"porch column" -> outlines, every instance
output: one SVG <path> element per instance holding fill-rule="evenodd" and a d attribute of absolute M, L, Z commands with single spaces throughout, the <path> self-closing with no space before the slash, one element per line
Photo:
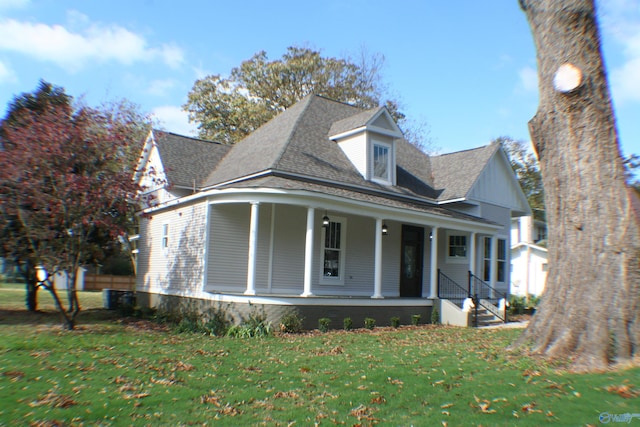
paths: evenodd
<path fill-rule="evenodd" d="M 372 298 L 379 299 L 383 299 L 382 290 L 382 219 L 376 217 L 375 228 L 374 232 L 375 234 L 375 240 L 374 263 L 374 293 Z"/>
<path fill-rule="evenodd" d="M 477 267 L 476 265 L 477 261 L 476 248 L 476 233 L 472 232 L 470 236 L 470 262 L 469 269 L 475 276 Z"/>
<path fill-rule="evenodd" d="M 312 289 L 312 267 L 313 257 L 314 235 L 315 211 L 313 207 L 309 207 L 307 211 L 306 237 L 305 244 L 305 254 L 304 277 L 304 289 L 301 295 L 304 297 L 313 296 Z"/>
<path fill-rule="evenodd" d="M 439 227 L 432 227 L 430 236 L 431 242 L 430 251 L 430 287 L 429 298 L 437 298 L 438 292 L 437 286 L 438 282 L 438 235 Z"/>
<path fill-rule="evenodd" d="M 251 202 L 250 224 L 249 237 L 248 267 L 247 274 L 247 287 L 244 295 L 255 295 L 256 293 L 255 289 L 256 275 L 257 247 L 259 216 L 259 202 Z"/>
<path fill-rule="evenodd" d="M 490 272 L 490 286 L 494 289 L 491 290 L 490 295 L 493 299 L 494 296 L 494 290 L 496 286 L 497 278 L 497 255 L 498 251 L 497 244 L 497 236 L 494 234 L 491 238 L 491 256 L 490 265 L 491 263 Z"/>

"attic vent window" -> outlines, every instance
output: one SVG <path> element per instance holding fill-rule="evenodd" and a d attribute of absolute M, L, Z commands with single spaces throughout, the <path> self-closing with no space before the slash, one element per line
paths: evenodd
<path fill-rule="evenodd" d="M 386 181 L 391 181 L 390 177 L 391 165 L 391 161 L 390 148 L 387 144 L 373 143 L 373 178 L 376 179 Z"/>

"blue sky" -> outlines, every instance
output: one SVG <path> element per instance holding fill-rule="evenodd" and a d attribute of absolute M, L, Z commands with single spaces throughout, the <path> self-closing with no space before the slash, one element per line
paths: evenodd
<path fill-rule="evenodd" d="M 535 53 L 529 28 L 516 0 L 383 1 L 369 0 L 307 2 L 301 1 L 219 1 L 123 0 L 97 1 L 75 0 L 0 0 L 0 100 L 3 110 L 15 94 L 33 91 L 41 78 L 65 88 L 73 97 L 83 96 L 90 105 L 125 98 L 141 106 L 143 111 L 153 113 L 166 130 L 189 135 L 193 128 L 181 108 L 195 80 L 210 74 L 227 75 L 232 68 L 262 49 L 273 59 L 279 58 L 290 45 L 303 45 L 318 49 L 327 57 L 358 53 L 362 48 L 385 56 L 383 76 L 392 96 L 401 100 L 408 118 L 429 123 L 431 142 L 441 153 L 481 146 L 502 135 L 529 141 L 527 123 L 537 109 L 537 91 Z M 640 153 L 640 0 L 603 0 L 598 2 L 605 60 L 608 67 L 623 153 Z"/>

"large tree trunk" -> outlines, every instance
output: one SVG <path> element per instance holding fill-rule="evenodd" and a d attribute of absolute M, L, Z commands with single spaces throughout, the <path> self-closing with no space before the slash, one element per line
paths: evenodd
<path fill-rule="evenodd" d="M 536 46 L 540 97 L 538 111 L 529 123 L 532 141 L 539 157 L 544 186 L 548 229 L 548 278 L 540 308 L 518 343 L 533 342 L 533 352 L 551 357 L 571 357 L 576 370 L 603 369 L 612 363 L 631 359 L 640 352 L 640 282 L 639 277 L 640 239 L 638 222 L 631 205 L 620 154 L 614 116 L 602 58 L 593 0 L 520 0 L 520 4 L 528 19 Z M 570 75 L 580 69 L 582 77 L 554 80 L 560 67 L 570 63 L 576 68 L 564 67 Z"/>

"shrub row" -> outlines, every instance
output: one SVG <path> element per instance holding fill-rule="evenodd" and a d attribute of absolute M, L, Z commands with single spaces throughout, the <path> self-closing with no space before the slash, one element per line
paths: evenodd
<path fill-rule="evenodd" d="M 266 314 L 262 311 L 255 310 L 238 324 L 233 323 L 231 317 L 223 307 L 211 308 L 203 312 L 182 310 L 159 310 L 137 307 L 126 310 L 123 315 L 154 320 L 160 323 L 170 324 L 177 333 L 194 333 L 215 336 L 227 336 L 240 338 L 261 337 L 272 335 L 273 331 L 271 323 L 267 321 Z M 279 330 L 283 333 L 297 334 L 303 331 L 303 319 L 297 312 L 293 311 L 285 315 L 280 319 Z M 332 320 L 325 317 L 318 319 L 318 329 L 322 332 L 329 332 Z M 365 329 L 373 330 L 376 326 L 376 319 L 367 316 L 362 324 Z M 354 322 L 349 316 L 343 319 L 343 329 L 349 331 L 354 329 Z M 439 324 L 439 316 L 438 309 L 433 309 L 431 317 L 431 324 Z M 420 324 L 422 317 L 419 313 L 411 316 L 411 323 L 415 326 Z M 401 325 L 399 317 L 391 317 L 390 322 L 392 327 L 397 328 Z"/>

